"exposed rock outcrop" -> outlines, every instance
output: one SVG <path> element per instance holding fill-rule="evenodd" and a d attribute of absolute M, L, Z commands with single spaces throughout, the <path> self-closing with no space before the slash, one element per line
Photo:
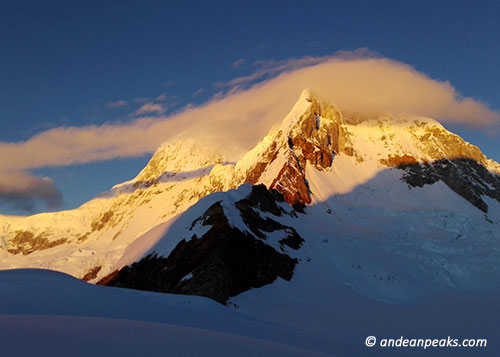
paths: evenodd
<path fill-rule="evenodd" d="M 100 266 L 95 266 L 88 270 L 88 272 L 80 279 L 87 282 L 91 280 L 96 278 L 98 274 L 102 267 L 102 266 L 98 265 Z"/>
<path fill-rule="evenodd" d="M 300 210 L 305 205 L 311 203 L 310 189 L 305 174 L 306 165 L 311 165 L 320 170 L 330 167 L 336 154 L 341 153 L 352 156 L 354 152 L 350 143 L 349 134 L 343 125 L 341 112 L 330 104 L 323 103 L 309 90 L 304 90 L 297 103 L 276 132 L 267 137 L 244 157 L 241 164 L 236 165 L 237 172 L 242 176 L 242 182 L 251 184 L 264 183 L 267 187 L 275 189 L 281 192 L 288 203 Z M 252 161 L 250 165 L 244 166 L 248 161 Z M 258 160 L 248 160 L 254 157 Z"/>
<path fill-rule="evenodd" d="M 7 251 L 12 254 L 20 254 L 27 255 L 32 253 L 38 250 L 43 250 L 58 246 L 66 242 L 68 239 L 62 238 L 56 240 L 50 241 L 42 235 L 35 236 L 32 232 L 28 231 L 18 231 L 14 237 L 8 244 Z"/>
<path fill-rule="evenodd" d="M 424 186 L 440 180 L 483 212 L 488 212 L 488 196 L 498 200 L 500 164 L 486 158 L 477 147 L 466 142 L 432 119 L 379 113 L 375 115 L 340 112 L 336 107 L 320 99 L 309 90 L 305 90 L 284 120 L 250 151 L 236 162 L 229 162 L 218 149 L 197 140 L 179 137 L 163 144 L 155 153 L 146 167 L 132 180 L 125 182 L 74 210 L 41 214 L 30 217 L 16 217 L 0 216 L 0 268 L 23 267 L 40 267 L 58 270 L 95 282 L 113 269 L 131 244 L 147 232 L 177 217 L 208 195 L 237 188 L 244 183 L 261 184 L 281 192 L 282 198 L 294 207 L 296 212 L 304 211 L 307 204 L 350 192 L 388 167 L 404 169 L 404 181 L 412 187 Z M 247 197 L 248 202 L 239 202 L 234 208 L 243 219 L 240 241 L 243 246 L 247 238 L 266 244 L 281 254 L 301 246 L 301 238 L 278 218 L 282 205 L 277 198 L 266 201 L 267 190 L 256 190 L 254 199 Z M 190 241 L 192 234 L 177 238 L 185 238 L 190 251 L 196 245 Z M 234 226 L 229 226 L 226 235 L 233 235 Z M 490 219 L 494 221 L 493 211 L 490 207 Z M 90 268 L 103 265 L 99 271 Z M 164 253 L 157 258 L 167 259 Z"/>
<path fill-rule="evenodd" d="M 227 299 L 251 288 L 255 288 L 271 283 L 278 277 L 290 281 L 297 259 L 278 251 L 266 241 L 266 233 L 281 231 L 285 237 L 278 242 L 282 251 L 285 244 L 292 249 L 299 249 L 303 240 L 293 228 L 283 225 L 269 217 L 263 218 L 260 213 L 265 212 L 279 217 L 286 212 L 277 204 L 284 201 L 282 195 L 274 190 L 267 190 L 264 185 L 253 187 L 249 195 L 235 204 L 234 210 L 240 214 L 249 231 L 243 231 L 230 224 L 221 202 L 217 202 L 208 208 L 203 215 L 194 221 L 191 228 L 198 223 L 211 228 L 199 238 L 195 235 L 178 243 L 168 256 L 160 256 L 154 252 L 137 262 L 112 273 L 103 279 L 98 284 L 152 291 L 206 296 L 224 304 Z"/>
<path fill-rule="evenodd" d="M 485 213 L 488 213 L 488 206 L 481 197 L 488 196 L 500 202 L 500 176 L 488 170 L 479 162 L 473 159 L 467 158 L 458 158 L 456 159 L 443 159 L 432 162 L 418 163 L 408 163 L 397 166 L 404 171 L 403 180 L 413 187 L 421 187 L 427 184 L 432 184 L 441 180 L 455 192 Z"/>

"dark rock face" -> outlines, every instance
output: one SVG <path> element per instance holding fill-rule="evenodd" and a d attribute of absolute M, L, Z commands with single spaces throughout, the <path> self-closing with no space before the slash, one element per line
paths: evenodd
<path fill-rule="evenodd" d="M 391 167 L 399 167 L 405 165 L 417 164 L 418 162 L 419 161 L 412 156 L 405 154 L 403 155 L 389 155 L 387 159 L 380 159 L 379 161 L 384 165 Z"/>
<path fill-rule="evenodd" d="M 305 169 L 302 168 L 296 158 L 292 158 L 291 160 L 287 161 L 280 171 L 277 177 L 275 178 L 270 187 L 277 190 L 283 194 L 284 198 L 287 202 L 301 212 L 304 206 L 312 202 L 308 183 L 305 176 Z"/>
<path fill-rule="evenodd" d="M 188 240 L 181 240 L 167 257 L 158 256 L 154 253 L 131 265 L 114 272 L 101 280 L 97 284 L 161 292 L 206 296 L 224 304 L 228 298 L 250 289 L 259 287 L 273 282 L 278 276 L 286 280 L 291 280 L 297 260 L 286 254 L 277 251 L 266 243 L 266 233 L 282 229 L 288 236 L 280 241 L 281 249 L 285 245 L 293 249 L 299 249 L 303 240 L 292 227 L 285 226 L 269 218 L 262 218 L 256 210 L 279 216 L 286 213 L 275 203 L 284 200 L 278 191 L 266 189 L 264 185 L 254 186 L 249 196 L 237 202 L 235 207 L 241 214 L 242 218 L 253 234 L 243 232 L 229 224 L 220 202 L 214 204 L 206 210 L 204 214 L 193 223 L 192 228 L 197 222 L 211 227 L 201 238 L 194 235 Z"/>
<path fill-rule="evenodd" d="M 298 210 L 302 210 L 306 205 L 311 203 L 310 189 L 305 176 L 306 165 L 312 165 L 319 170 L 323 170 L 331 166 L 336 154 L 341 153 L 351 156 L 355 155 L 349 136 L 350 135 L 342 124 L 342 120 L 340 112 L 332 106 L 321 102 L 312 94 L 308 92 L 306 100 L 310 104 L 302 115 L 292 123 L 290 127 L 279 131 L 275 138 L 261 154 L 261 159 L 246 172 L 243 182 L 254 184 L 258 183 L 263 174 L 280 155 L 285 155 L 286 159 L 282 165 L 273 181 L 268 183 L 269 188 L 276 189 L 282 193 L 286 202 L 293 206 Z"/>
<path fill-rule="evenodd" d="M 277 205 L 277 202 L 285 202 L 284 198 L 282 194 L 276 190 L 273 189 L 269 190 L 263 184 L 252 186 L 252 191 L 246 198 L 241 200 L 237 202 L 238 207 L 246 205 L 259 210 L 263 212 L 267 212 L 272 214 L 276 216 L 281 216 L 285 213 L 284 210 Z"/>
<path fill-rule="evenodd" d="M 277 157 L 279 153 L 278 143 L 274 140 L 263 154 L 261 161 L 257 162 L 253 168 L 247 172 L 246 178 L 245 178 L 244 182 L 254 184 L 258 181 L 262 174 Z"/>
<path fill-rule="evenodd" d="M 89 269 L 89 271 L 80 279 L 87 282 L 91 280 L 96 278 L 98 274 L 102 267 L 103 266 L 96 266 Z"/>
<path fill-rule="evenodd" d="M 301 158 L 296 155 L 293 149 L 291 138 L 288 142 L 284 141 L 279 145 L 274 140 L 262 155 L 262 160 L 258 162 L 247 172 L 243 182 L 255 185 L 260 179 L 262 175 L 265 171 L 279 155 L 281 149 L 286 152 L 287 159 L 272 182 L 270 183 L 269 187 L 278 191 L 283 195 L 285 201 L 294 206 L 301 207 L 307 204 L 311 203 L 310 191 L 305 176 L 305 160 L 302 166 L 300 162 Z"/>
<path fill-rule="evenodd" d="M 287 245 L 293 249 L 298 249 L 304 240 L 298 234 L 293 227 L 285 226 L 274 220 L 268 217 L 264 219 L 257 211 L 268 212 L 276 216 L 281 216 L 287 213 L 275 203 L 284 201 L 283 195 L 279 191 L 272 189 L 268 191 L 264 184 L 253 186 L 250 195 L 246 198 L 239 201 L 235 204 L 240 213 L 245 224 L 256 237 L 266 240 L 266 236 L 264 232 L 270 233 L 279 230 L 287 232 L 288 236 L 282 240 Z M 294 242 L 298 243 L 290 245 L 285 242 Z"/>
<path fill-rule="evenodd" d="M 100 219 L 91 223 L 91 227 L 92 231 L 99 231 L 103 229 L 113 216 L 113 212 L 111 211 L 106 211 L 100 218 Z"/>
<path fill-rule="evenodd" d="M 482 211 L 488 213 L 488 205 L 483 201 L 482 196 L 488 196 L 500 202 L 500 176 L 487 170 L 481 163 L 475 160 L 467 158 L 460 158 L 458 159 L 443 159 L 432 162 L 422 163 L 410 163 L 400 165 L 397 167 L 405 171 L 403 179 L 409 185 L 413 187 L 421 187 L 427 184 L 432 184 L 440 180 L 447 184 L 451 189 Z"/>
<path fill-rule="evenodd" d="M 35 236 L 32 232 L 28 231 L 17 231 L 14 237 L 8 244 L 7 251 L 11 254 L 18 254 L 29 255 L 35 251 L 48 249 L 65 243 L 68 240 L 65 238 L 61 238 L 56 240 L 50 241 L 42 234 Z"/>

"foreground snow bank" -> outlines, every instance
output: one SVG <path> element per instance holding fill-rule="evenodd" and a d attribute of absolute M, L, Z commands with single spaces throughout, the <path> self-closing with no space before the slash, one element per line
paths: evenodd
<path fill-rule="evenodd" d="M 236 356 L 321 356 L 333 346 L 324 339 L 318 338 L 305 332 L 253 320 L 202 297 L 160 294 L 90 285 L 64 274 L 52 271 L 23 269 L 0 271 L 0 343 L 3 356 L 131 356 L 154 355 L 189 356 L 209 355 Z"/>
<path fill-rule="evenodd" d="M 162 323 L 93 317 L 26 315 L 0 315 L 0 333 L 2 341 L 2 355 L 9 356 L 162 356 L 204 356 L 208 355 L 229 356 L 319 356 L 324 355 L 313 351 L 267 341 L 210 330 Z"/>
<path fill-rule="evenodd" d="M 55 271 L 23 269 L 0 271 L 0 343 L 2 356 L 241 356 L 472 356 L 500 356 L 500 333 L 497 328 L 500 313 L 497 295 L 483 296 L 459 295 L 433 295 L 432 301 L 408 304 L 392 304 L 368 299 L 333 281 L 324 289 L 325 297 L 309 296 L 303 291 L 307 286 L 293 286 L 283 280 L 242 294 L 230 301 L 230 309 L 204 297 L 153 293 L 92 285 Z M 487 348 L 440 348 L 426 349 L 365 347 L 366 336 L 374 336 L 378 339 L 421 338 L 482 338 L 488 341 Z"/>

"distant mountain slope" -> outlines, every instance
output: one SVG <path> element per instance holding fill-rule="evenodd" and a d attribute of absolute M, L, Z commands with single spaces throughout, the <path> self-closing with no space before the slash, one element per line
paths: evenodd
<path fill-rule="evenodd" d="M 343 113 L 332 104 L 324 102 L 310 90 L 305 90 L 284 120 L 251 150 L 235 163 L 229 163 L 219 153 L 194 141 L 169 142 L 160 147 L 147 165 L 135 179 L 116 186 L 106 193 L 75 210 L 24 217 L 0 216 L 0 268 L 38 267 L 60 270 L 94 283 L 108 276 L 115 285 L 207 295 L 222 302 L 246 289 L 271 282 L 278 276 L 289 279 L 294 286 L 309 286 L 309 292 L 321 287 L 310 285 L 309 280 L 327 270 L 340 282 L 365 295 L 379 299 L 402 301 L 415 298 L 426 289 L 491 289 L 500 283 L 498 230 L 500 219 L 500 165 L 484 156 L 479 149 L 451 133 L 433 119 L 382 115 L 372 118 L 361 118 L 351 113 Z M 258 264 L 279 260 L 279 254 L 285 253 L 284 269 L 269 268 L 270 276 L 241 284 L 242 274 L 235 274 L 240 268 L 227 269 L 228 259 L 222 269 L 208 252 L 216 250 L 224 257 L 241 248 L 241 243 L 251 236 L 252 243 L 274 251 Z M 294 209 L 285 208 L 289 215 L 277 216 L 261 210 L 265 194 L 252 204 L 241 204 L 251 189 L 246 186 L 230 192 L 245 183 L 276 189 Z M 146 265 L 146 273 L 150 274 L 162 264 L 176 273 L 162 275 L 164 287 L 138 287 L 132 278 L 133 265 L 148 256 L 160 264 L 154 269 Z M 213 267 L 219 269 L 217 275 L 238 276 L 220 297 L 207 292 L 222 281 L 215 279 L 211 288 L 202 293 L 197 289 Z M 293 230 L 305 241 L 297 251 L 280 243 L 284 232 Z M 273 220 L 275 229 L 262 232 L 262 220 Z M 201 230 L 195 240 L 188 236 L 190 226 Z M 197 251 L 206 252 L 181 264 L 181 256 L 194 256 Z M 256 264 L 262 253 L 259 247 L 250 261 Z M 256 268 L 250 276 L 258 276 L 264 270 Z M 241 225 L 231 223 L 229 216 L 242 221 Z M 200 223 L 212 220 L 217 223 L 204 225 Z M 241 257 L 251 250 L 246 245 Z M 115 274 L 122 267 L 121 277 Z M 334 278 L 323 276 L 326 282 Z"/>

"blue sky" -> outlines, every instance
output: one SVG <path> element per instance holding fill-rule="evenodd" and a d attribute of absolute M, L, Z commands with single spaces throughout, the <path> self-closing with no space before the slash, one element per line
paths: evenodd
<path fill-rule="evenodd" d="M 0 6 L 0 142 L 19 143 L 47 130 L 62 127 L 81 127 L 133 122 L 142 106 L 142 114 L 165 115 L 180 110 L 189 104 L 196 106 L 212 98 L 222 88 L 218 84 L 253 73 L 267 64 L 296 58 L 328 56 L 338 52 L 366 48 L 392 60 L 404 63 L 436 80 L 449 81 L 462 95 L 482 101 L 493 110 L 500 110 L 500 3 L 496 1 L 257 1 L 178 2 L 125 1 L 21 1 Z M 0 212 L 25 214 L 28 207 L 32 212 L 75 207 L 115 184 L 131 178 L 146 164 L 150 154 L 144 153 L 135 157 L 108 160 L 96 159 L 85 164 L 63 163 L 26 170 L 30 175 L 50 177 L 62 195 L 62 205 L 55 203 L 49 208 L 42 204 L 44 193 L 33 196 L 19 192 L 0 195 Z M 480 147 L 490 157 L 500 161 L 500 149 L 494 127 L 486 131 L 449 123 L 449 128 Z"/>

